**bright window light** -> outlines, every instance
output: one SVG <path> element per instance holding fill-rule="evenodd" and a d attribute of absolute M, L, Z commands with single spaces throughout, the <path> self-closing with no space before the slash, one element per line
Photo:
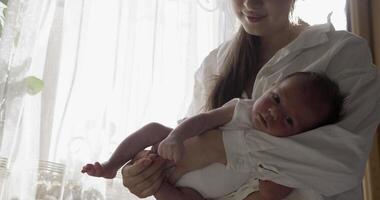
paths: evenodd
<path fill-rule="evenodd" d="M 322 24 L 327 22 L 327 18 L 330 12 L 331 14 L 331 20 L 336 30 L 346 30 L 347 21 L 345 11 L 346 0 L 297 0 L 294 14 L 302 19 L 312 25 L 317 24 Z"/>

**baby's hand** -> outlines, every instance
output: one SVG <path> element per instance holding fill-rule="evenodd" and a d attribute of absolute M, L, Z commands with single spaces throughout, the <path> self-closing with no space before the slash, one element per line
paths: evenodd
<path fill-rule="evenodd" d="M 184 152 L 184 146 L 183 141 L 182 141 L 178 138 L 171 136 L 169 136 L 163 140 L 159 145 L 158 149 L 158 153 L 162 158 L 174 161 L 176 163 L 178 163 L 181 159 Z"/>

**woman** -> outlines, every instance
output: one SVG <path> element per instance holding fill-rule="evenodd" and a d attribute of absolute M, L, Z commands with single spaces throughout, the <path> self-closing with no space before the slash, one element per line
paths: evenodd
<path fill-rule="evenodd" d="M 231 136 L 228 140 L 233 142 L 214 141 L 216 145 L 224 145 L 227 157 L 227 168 L 243 171 L 254 170 L 261 174 L 262 179 L 291 187 L 296 188 L 287 198 L 292 200 L 305 199 L 337 199 L 354 200 L 361 199 L 361 181 L 366 161 L 371 147 L 373 135 L 380 120 L 380 107 L 379 103 L 380 80 L 378 71 L 373 67 L 370 52 L 364 40 L 349 33 L 335 31 L 331 24 L 312 26 L 303 23 L 299 24 L 290 24 L 289 17 L 294 5 L 294 0 L 231 0 L 236 14 L 242 26 L 234 39 L 223 44 L 208 55 L 195 76 L 194 96 L 189 111 L 189 116 L 209 109 L 218 107 L 233 98 L 258 98 L 278 79 L 296 71 L 314 71 L 323 72 L 338 83 L 342 91 L 348 95 L 345 110 L 346 116 L 337 124 L 319 128 L 297 136 L 280 140 L 273 140 L 261 137 L 259 133 L 254 137 L 248 138 L 244 135 Z M 123 168 L 124 185 L 139 197 L 146 197 L 154 194 L 157 199 L 165 199 L 161 193 L 176 192 L 174 188 L 162 180 L 163 160 L 152 154 L 143 156 L 143 151 L 137 158 L 144 157 Z M 256 199 L 257 181 L 251 180 L 234 193 L 225 198 L 233 199 Z M 257 149 L 246 150 L 246 143 L 256 143 Z M 247 154 L 254 154 L 257 160 L 249 160 Z M 214 140 L 211 133 L 204 136 L 208 140 Z M 252 169 L 247 167 L 257 164 L 258 168 Z M 199 149 L 201 144 L 193 150 Z"/>

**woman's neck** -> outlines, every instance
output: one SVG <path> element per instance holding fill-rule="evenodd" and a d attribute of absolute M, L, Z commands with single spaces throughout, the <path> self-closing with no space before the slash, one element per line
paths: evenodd
<path fill-rule="evenodd" d="M 284 28 L 280 30 L 273 34 L 261 37 L 261 50 L 260 48 L 261 53 L 260 60 L 265 63 L 279 50 L 287 45 L 295 39 L 299 34 L 306 26 L 302 25 L 289 25 Z"/>

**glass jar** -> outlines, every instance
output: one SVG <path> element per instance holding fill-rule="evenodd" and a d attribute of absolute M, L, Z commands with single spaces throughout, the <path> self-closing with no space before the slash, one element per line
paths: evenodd
<path fill-rule="evenodd" d="M 0 168 L 7 168 L 7 158 L 1 157 L 0 158 Z"/>
<path fill-rule="evenodd" d="M 39 164 L 38 175 L 37 185 L 36 198 L 38 200 L 43 200 L 47 199 L 52 200 L 59 200 L 62 198 L 63 182 L 65 167 L 63 164 L 47 161 L 45 161 L 41 160 Z"/>
<path fill-rule="evenodd" d="M 9 172 L 7 168 L 7 158 L 0 157 L 0 199 L 4 200 L 7 199 L 7 193 L 8 191 L 6 187 L 7 187 L 7 181 L 9 174 Z"/>

